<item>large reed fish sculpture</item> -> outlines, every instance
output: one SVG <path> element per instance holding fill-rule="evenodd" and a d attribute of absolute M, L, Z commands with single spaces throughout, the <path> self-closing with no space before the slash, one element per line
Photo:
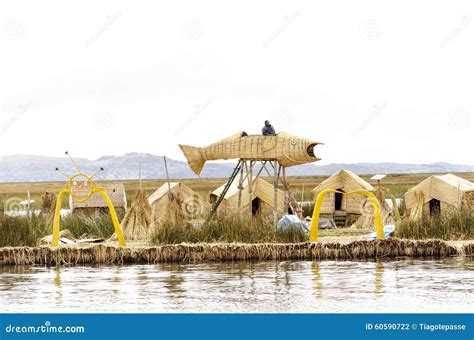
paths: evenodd
<path fill-rule="evenodd" d="M 213 160 L 241 159 L 250 160 L 277 160 L 281 166 L 288 167 L 321 160 L 313 154 L 315 146 L 323 143 L 318 142 L 281 132 L 275 136 L 249 135 L 243 131 L 205 147 L 195 147 L 187 145 L 179 145 L 194 173 L 199 175 L 206 161 Z"/>

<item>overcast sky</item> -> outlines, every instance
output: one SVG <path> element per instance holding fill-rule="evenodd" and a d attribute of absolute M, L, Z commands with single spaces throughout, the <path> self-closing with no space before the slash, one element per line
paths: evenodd
<path fill-rule="evenodd" d="M 242 130 L 258 134 L 265 119 L 270 119 L 277 130 L 321 141 L 327 145 L 317 148 L 316 154 L 324 159 L 320 164 L 339 162 L 404 162 L 423 163 L 442 161 L 474 165 L 474 1 L 166 1 L 115 1 L 2 1 L 0 5 L 0 155 L 35 154 L 61 157 L 66 149 L 77 157 L 95 158 L 105 155 L 119 155 L 129 152 L 146 152 L 184 160 L 177 143 L 203 146 Z"/>

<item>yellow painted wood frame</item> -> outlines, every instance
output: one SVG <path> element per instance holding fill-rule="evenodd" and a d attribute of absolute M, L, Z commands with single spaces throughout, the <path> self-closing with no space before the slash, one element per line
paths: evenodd
<path fill-rule="evenodd" d="M 120 246 L 124 247 L 126 243 L 115 209 L 104 188 L 100 187 L 96 187 L 91 189 L 90 193 L 88 194 L 86 198 L 79 200 L 81 201 L 85 201 L 89 198 L 95 193 L 100 193 L 105 201 L 109 210 L 114 227 Z M 71 189 L 70 180 L 68 187 L 60 191 L 58 195 L 55 208 L 55 212 L 53 226 L 52 243 L 52 247 L 57 247 L 59 244 L 60 220 L 60 212 L 64 195 L 67 194 L 71 195 Z M 93 183 L 87 175 L 80 174 L 89 179 L 89 183 Z"/>
<path fill-rule="evenodd" d="M 357 190 L 346 193 L 338 190 L 330 189 L 326 189 L 319 193 L 317 197 L 315 202 L 315 206 L 313 212 L 312 221 L 310 229 L 310 238 L 311 242 L 318 242 L 319 217 L 321 208 L 323 201 L 327 194 L 332 193 L 340 193 L 344 195 L 352 195 L 357 194 L 366 196 L 372 205 L 374 212 L 374 219 L 377 236 L 378 239 L 384 239 L 384 234 L 382 218 L 381 209 L 380 205 L 377 199 L 374 194 L 368 191 L 364 190 Z"/>

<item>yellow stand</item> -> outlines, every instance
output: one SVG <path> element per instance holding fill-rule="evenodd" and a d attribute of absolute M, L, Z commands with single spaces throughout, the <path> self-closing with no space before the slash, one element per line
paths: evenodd
<path fill-rule="evenodd" d="M 345 193 L 337 190 L 331 189 L 327 189 L 319 193 L 316 199 L 312 218 L 312 222 L 310 228 L 310 238 L 311 242 L 317 242 L 318 238 L 319 221 L 319 217 L 322 204 L 325 197 L 328 193 L 340 193 L 344 195 L 349 195 L 356 194 L 365 195 L 368 199 L 372 206 L 374 210 L 374 219 L 377 236 L 378 239 L 384 239 L 384 234 L 382 217 L 380 205 L 376 197 L 370 192 L 363 190 L 356 190 L 351 192 Z"/>
<path fill-rule="evenodd" d="M 60 212 L 64 195 L 69 194 L 75 202 L 85 202 L 95 193 L 100 193 L 105 201 L 110 212 L 114 227 L 120 246 L 124 247 L 126 244 L 115 209 L 104 188 L 95 186 L 95 184 L 90 177 L 83 173 L 80 172 L 69 178 L 67 188 L 63 189 L 59 192 L 55 208 L 55 212 L 53 226 L 52 243 L 52 247 L 57 247 L 59 244 L 60 220 Z M 82 196 L 75 195 L 73 188 L 77 187 L 77 179 L 82 177 L 86 179 L 85 181 L 81 181 L 80 189 L 86 187 L 88 191 Z"/>

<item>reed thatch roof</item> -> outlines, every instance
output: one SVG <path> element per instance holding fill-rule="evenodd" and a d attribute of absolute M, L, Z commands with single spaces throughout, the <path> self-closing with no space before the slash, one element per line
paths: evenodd
<path fill-rule="evenodd" d="M 274 207 L 274 186 L 261 178 L 258 178 L 253 181 L 254 185 L 252 189 L 252 199 L 259 198 L 265 205 L 268 212 L 272 211 Z M 238 205 L 239 189 L 238 187 L 239 183 L 239 179 L 235 178 L 230 188 L 224 197 L 223 206 L 228 209 L 237 209 Z M 250 196 L 248 182 L 244 180 L 241 201 L 241 206 L 242 210 L 249 209 L 249 200 Z M 284 209 L 284 192 L 281 190 L 277 190 L 278 203 L 277 212 L 283 215 Z M 224 184 L 213 191 L 210 195 L 210 200 L 212 201 L 217 199 L 223 191 L 226 184 Z"/>
<path fill-rule="evenodd" d="M 153 220 L 175 220 L 176 217 L 190 220 L 204 218 L 210 210 L 210 204 L 203 199 L 200 195 L 181 182 L 172 182 L 168 185 L 167 182 L 157 189 L 153 194 L 149 196 L 148 201 L 152 208 L 153 216 Z"/>
<path fill-rule="evenodd" d="M 336 173 L 325 180 L 315 188 L 312 190 L 312 194 L 315 200 L 317 195 L 324 190 L 329 189 L 340 190 L 347 193 L 356 190 L 362 189 L 371 192 L 375 191 L 374 187 L 354 173 L 348 170 L 341 170 Z M 361 195 L 354 195 L 348 196 L 346 195 L 342 198 L 341 207 L 336 209 L 336 196 L 334 193 L 330 193 L 324 198 L 321 213 L 326 214 L 332 214 L 337 210 L 344 211 L 351 214 L 356 214 L 363 215 L 365 210 L 364 207 L 366 201 L 366 197 Z"/>
<path fill-rule="evenodd" d="M 320 184 L 312 190 L 312 194 L 316 195 L 322 191 L 328 189 L 342 189 L 343 192 L 348 192 L 360 189 L 366 190 L 371 192 L 375 190 L 373 186 L 367 182 L 351 171 L 347 170 L 340 170 L 325 180 Z"/>
<path fill-rule="evenodd" d="M 470 196 L 466 194 L 474 191 L 474 183 L 473 183 L 453 174 L 447 174 L 445 175 L 434 175 L 427 178 L 414 187 L 408 190 L 405 196 L 405 204 L 408 211 L 409 211 L 419 206 L 428 204 L 431 200 L 435 199 L 441 202 L 441 210 L 448 206 L 460 208 L 463 204 L 465 198 Z"/>

